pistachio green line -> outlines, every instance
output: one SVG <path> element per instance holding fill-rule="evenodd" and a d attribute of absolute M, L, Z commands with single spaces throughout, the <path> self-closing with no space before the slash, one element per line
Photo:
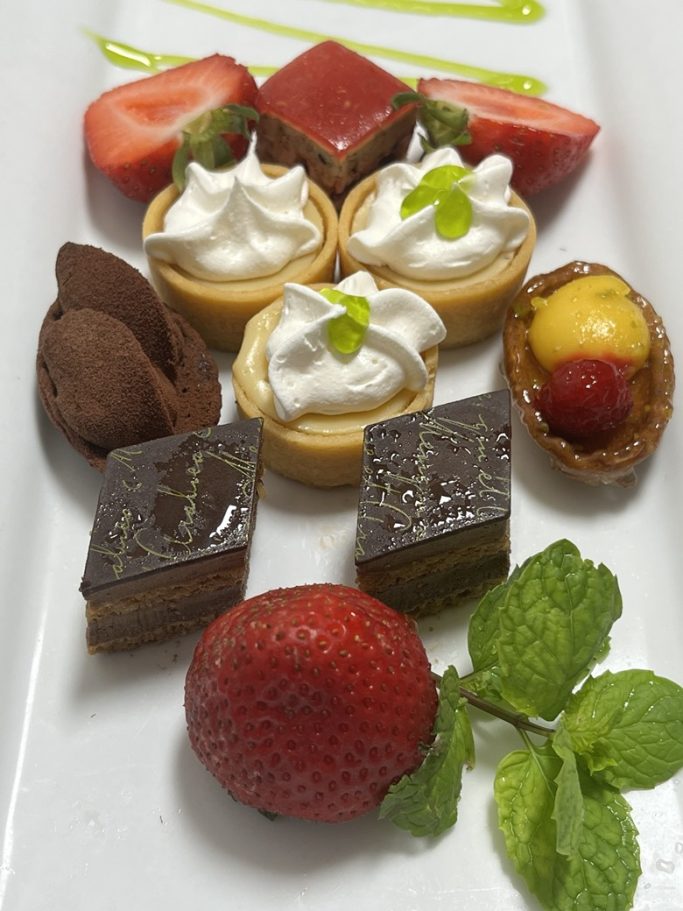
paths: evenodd
<path fill-rule="evenodd" d="M 171 54 L 166 54 L 149 51 L 105 37 L 89 29 L 84 28 L 83 32 L 94 41 L 109 62 L 119 67 L 147 72 L 158 72 L 168 68 L 195 61 L 198 58 Z M 279 70 L 276 66 L 254 65 L 249 64 L 247 68 L 254 77 L 267 77 Z M 416 87 L 418 80 L 414 77 L 398 77 L 406 84 Z"/>
<path fill-rule="evenodd" d="M 519 24 L 530 24 L 537 21 L 545 15 L 545 7 L 535 0 L 493 0 L 493 4 L 456 3 L 427 0 L 324 0 L 322 1 L 362 7 L 386 10 L 402 13 L 413 13 L 418 15 L 456 17 L 481 19 Z"/>
<path fill-rule="evenodd" d="M 357 42 L 334 36 L 271 22 L 267 20 L 240 14 L 196 0 L 164 0 L 168 2 L 189 9 L 215 16 L 234 23 L 280 36 L 316 43 L 327 40 L 334 40 L 361 54 L 399 61 L 423 68 L 429 72 L 435 70 L 463 76 L 491 85 L 508 89 L 530 95 L 539 95 L 544 93 L 548 87 L 541 81 L 529 75 L 500 72 L 427 55 L 423 55 L 391 48 Z"/>

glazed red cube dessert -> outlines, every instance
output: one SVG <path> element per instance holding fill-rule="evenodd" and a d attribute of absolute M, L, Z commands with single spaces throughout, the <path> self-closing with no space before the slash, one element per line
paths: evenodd
<path fill-rule="evenodd" d="M 326 41 L 303 53 L 268 79 L 260 89 L 257 105 L 260 115 L 257 150 L 261 161 L 291 166 L 300 163 L 305 166 L 311 179 L 333 196 L 338 196 L 360 179 L 373 171 L 386 159 L 404 157 L 415 125 L 415 108 L 411 104 L 395 110 L 391 103 L 394 95 L 409 90 L 406 85 L 369 60 L 333 41 Z"/>

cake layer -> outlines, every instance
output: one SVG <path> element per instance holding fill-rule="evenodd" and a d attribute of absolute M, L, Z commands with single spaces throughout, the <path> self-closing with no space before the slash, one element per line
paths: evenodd
<path fill-rule="evenodd" d="M 86 611 L 87 628 L 86 637 L 89 652 L 126 650 L 137 647 L 147 642 L 162 641 L 205 626 L 231 606 L 243 599 L 246 580 L 245 570 L 241 567 L 235 570 L 217 573 L 193 583 L 163 586 L 140 595 L 114 600 L 87 604 Z"/>
<path fill-rule="evenodd" d="M 358 574 L 358 587 L 396 610 L 418 616 L 433 614 L 467 599 L 479 598 L 487 591 L 505 580 L 509 571 L 509 539 L 499 552 L 478 557 L 468 564 L 445 558 L 432 564 L 427 572 L 422 561 L 409 565 L 413 572 L 407 577 L 398 577 L 393 580 L 386 574 Z"/>

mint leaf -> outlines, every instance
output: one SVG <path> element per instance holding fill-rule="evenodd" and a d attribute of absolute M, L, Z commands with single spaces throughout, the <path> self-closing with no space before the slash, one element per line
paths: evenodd
<path fill-rule="evenodd" d="M 612 624 L 621 615 L 621 597 L 616 579 L 606 567 L 582 559 L 576 547 L 567 540 L 557 542 L 526 563 L 519 575 L 508 587 L 506 595 L 499 607 L 499 626 L 496 644 L 501 673 L 502 696 L 520 711 L 528 715 L 552 719 L 562 710 L 575 685 L 588 673 L 595 658 L 603 649 Z"/>
<path fill-rule="evenodd" d="M 380 807 L 380 818 L 388 818 L 397 826 L 417 836 L 438 835 L 455 824 L 457 817 L 457 805 L 461 790 L 463 766 L 473 767 L 474 761 L 474 746 L 471 727 L 465 701 L 460 697 L 458 674 L 454 667 L 448 667 L 444 674 L 440 686 L 440 701 L 434 728 L 434 740 L 421 766 L 412 774 L 403 776 L 397 783 L 391 786 Z"/>
<path fill-rule="evenodd" d="M 560 729 L 554 735 L 551 742 L 554 751 L 562 763 L 555 781 L 557 789 L 552 814 L 556 827 L 556 849 L 559 854 L 570 856 L 576 854 L 581 834 L 584 817 L 584 808 L 575 753 L 572 748 L 571 740 L 564 729 Z"/>
<path fill-rule="evenodd" d="M 499 825 L 503 833 L 507 852 L 519 873 L 547 911 L 626 911 L 631 907 L 640 869 L 636 830 L 631 820 L 629 805 L 617 791 L 600 785 L 587 776 L 581 776 L 583 819 L 575 853 L 568 858 L 555 851 L 557 837 L 556 824 L 552 816 L 556 794 L 555 780 L 561 772 L 561 760 L 547 743 L 542 748 L 511 753 L 501 761 L 497 770 L 494 791 L 498 812 Z"/>
<path fill-rule="evenodd" d="M 499 665 L 497 644 L 499 632 L 499 613 L 502 609 L 505 597 L 511 584 L 518 578 L 522 568 L 517 566 L 512 571 L 507 581 L 489 590 L 487 594 L 482 598 L 470 620 L 468 631 L 468 649 L 475 671 L 494 669 Z"/>
<path fill-rule="evenodd" d="M 630 670 L 617 673 L 606 672 L 595 678 L 589 678 L 568 703 L 561 722 L 574 748 L 584 759 L 590 771 L 606 782 L 618 788 L 651 788 L 675 774 L 683 765 L 683 687 L 648 670 Z"/>
<path fill-rule="evenodd" d="M 555 849 L 556 835 L 552 815 L 554 797 L 553 778 L 559 773 L 560 761 L 548 746 L 533 752 L 522 750 L 510 753 L 498 764 L 494 784 L 494 796 L 498 810 L 498 823 L 505 840 L 506 851 L 517 871 L 524 877 L 531 892 L 537 896 L 546 908 L 551 907 L 553 869 L 558 857 Z"/>

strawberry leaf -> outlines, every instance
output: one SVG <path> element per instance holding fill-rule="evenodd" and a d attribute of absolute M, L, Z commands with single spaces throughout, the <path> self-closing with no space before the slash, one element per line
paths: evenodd
<path fill-rule="evenodd" d="M 418 92 L 404 92 L 396 95 L 392 100 L 393 107 L 398 108 L 409 103 L 418 103 L 418 120 L 425 132 L 427 137 L 422 137 L 422 146 L 425 151 L 431 151 L 439 147 L 468 144 L 472 141 L 467 128 L 469 120 L 469 115 L 466 109 L 441 100 L 430 99 Z"/>
<path fill-rule="evenodd" d="M 259 114 L 253 108 L 236 104 L 229 104 L 212 111 L 205 112 L 187 125 L 182 132 L 182 142 L 174 157 L 172 168 L 173 182 L 181 192 L 185 185 L 185 170 L 190 160 L 196 161 L 205 168 L 211 170 L 231 164 L 236 160 L 231 147 L 225 136 L 236 133 L 248 138 L 250 134 L 250 124 L 258 120 Z"/>
<path fill-rule="evenodd" d="M 380 818 L 388 818 L 396 825 L 416 836 L 436 836 L 453 826 L 457 819 L 457 806 L 461 790 L 463 768 L 474 766 L 474 742 L 465 700 L 460 697 L 458 674 L 454 667 L 448 667 L 444 674 L 440 686 L 440 701 L 434 728 L 434 740 L 421 766 L 413 773 L 402 777 L 397 783 L 391 786 L 380 807 Z"/>
<path fill-rule="evenodd" d="M 172 163 L 172 178 L 175 185 L 181 192 L 185 187 L 185 172 L 191 158 L 189 141 L 185 138 L 175 154 Z"/>

